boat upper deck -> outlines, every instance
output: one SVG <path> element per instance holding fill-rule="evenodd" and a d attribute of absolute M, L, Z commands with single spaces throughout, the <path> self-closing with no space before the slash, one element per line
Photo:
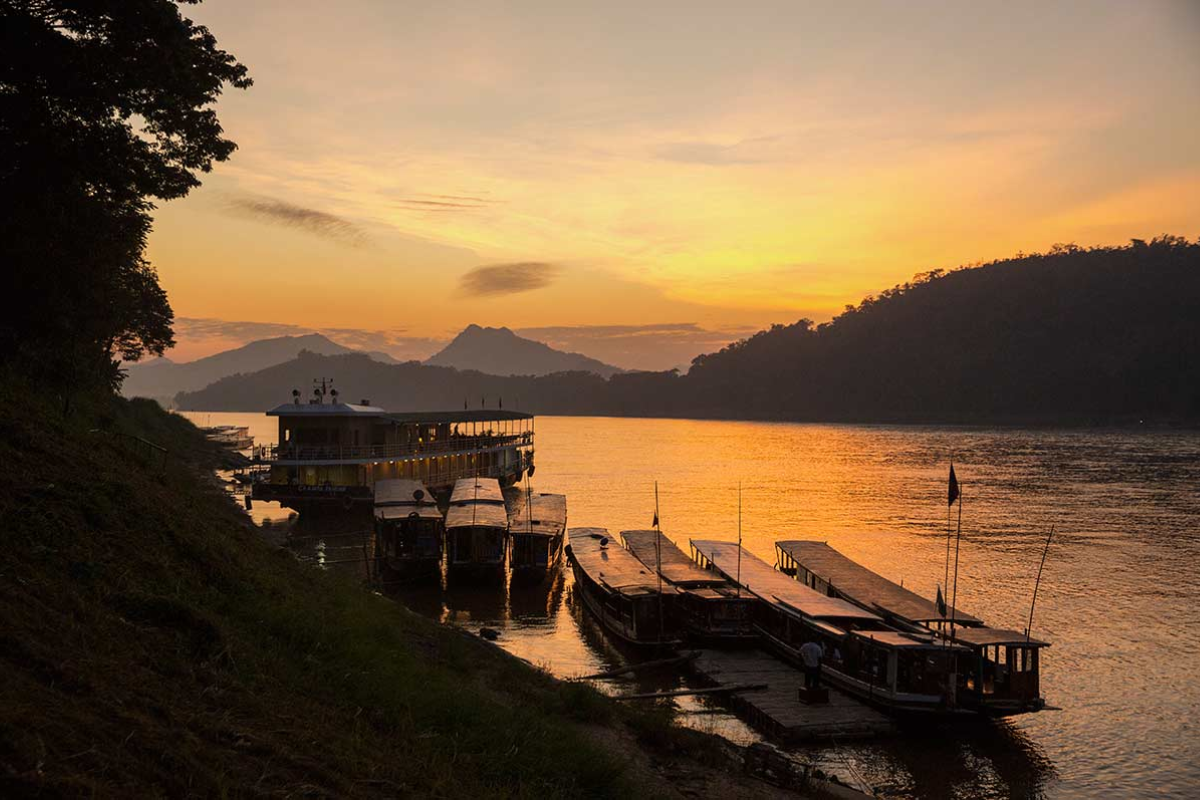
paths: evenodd
<path fill-rule="evenodd" d="M 1051 644 L 1045 641 L 1026 636 L 1026 634 L 1017 631 L 991 628 L 984 626 L 959 628 L 954 631 L 953 640 L 973 647 L 982 647 L 996 645 L 1027 647 L 1047 647 Z"/>
<path fill-rule="evenodd" d="M 385 506 L 398 505 L 429 505 L 436 506 L 436 500 L 421 481 L 412 479 L 382 479 L 374 481 L 374 503 L 377 508 Z"/>
<path fill-rule="evenodd" d="M 659 583 L 657 576 L 631 553 L 622 546 L 602 528 L 572 528 L 569 532 L 569 543 L 573 559 L 592 580 L 613 591 L 625 595 L 633 596 L 658 593 Z M 669 584 L 662 587 L 665 594 L 675 594 L 675 590 Z"/>
<path fill-rule="evenodd" d="M 792 540 L 777 542 L 776 546 L 780 553 L 810 572 L 837 592 L 851 599 L 858 604 L 915 623 L 938 621 L 944 619 L 935 603 L 887 579 L 843 555 L 824 542 Z M 959 609 L 955 616 L 958 623 L 964 625 L 981 625 L 981 621 Z"/>
<path fill-rule="evenodd" d="M 522 497 L 510 518 L 510 528 L 513 533 L 551 537 L 559 536 L 565 531 L 567 510 L 565 495 L 549 493 L 539 493 Z"/>
<path fill-rule="evenodd" d="M 455 482 L 450 501 L 451 506 L 462 503 L 498 503 L 503 505 L 504 499 L 499 483 L 495 478 L 463 478 Z"/>
<path fill-rule="evenodd" d="M 806 616 L 816 619 L 842 619 L 879 620 L 878 616 L 846 601 L 821 594 L 778 571 L 734 542 L 692 539 L 691 546 L 729 580 L 737 581 L 739 549 L 741 551 L 740 572 L 740 583 L 748 591 L 765 602 L 793 609 Z"/>
<path fill-rule="evenodd" d="M 458 504 L 451 504 L 446 515 L 446 529 L 474 527 L 508 529 L 508 516 L 503 504 L 478 502 L 467 502 Z"/>
<path fill-rule="evenodd" d="M 629 551 L 643 564 L 653 571 L 657 562 L 663 578 L 673 585 L 682 588 L 718 587 L 729 583 L 724 578 L 699 566 L 671 540 L 657 530 L 630 530 L 621 532 L 621 537 Z M 656 539 L 660 540 L 659 551 L 656 555 Z"/>

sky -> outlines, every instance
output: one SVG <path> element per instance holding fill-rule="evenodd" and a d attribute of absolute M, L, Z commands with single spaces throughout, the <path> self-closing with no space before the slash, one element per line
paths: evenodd
<path fill-rule="evenodd" d="M 274 333 L 322 331 L 341 341 L 407 358 L 425 358 L 469 323 L 500 326 L 628 368 L 668 369 L 774 323 L 829 319 L 844 307 L 923 272 L 1047 249 L 1055 243 L 1116 244 L 1161 233 L 1200 236 L 1200 5 L 1188 2 L 830 3 L 634 3 L 209 0 L 183 9 L 251 70 L 253 88 L 228 91 L 216 106 L 226 132 L 240 147 L 187 198 L 161 205 L 148 251 L 179 319 L 174 360 L 188 360 Z"/>

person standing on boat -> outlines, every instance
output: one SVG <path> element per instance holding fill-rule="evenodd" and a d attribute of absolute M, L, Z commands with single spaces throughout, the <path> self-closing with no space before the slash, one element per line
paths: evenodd
<path fill-rule="evenodd" d="M 819 687 L 821 671 L 821 662 L 824 655 L 824 647 L 816 641 L 808 641 L 799 648 L 799 654 L 805 674 L 805 689 L 814 689 Z"/>

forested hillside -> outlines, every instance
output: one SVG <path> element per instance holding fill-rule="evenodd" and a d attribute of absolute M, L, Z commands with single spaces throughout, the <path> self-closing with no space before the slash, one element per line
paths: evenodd
<path fill-rule="evenodd" d="M 690 373 L 630 373 L 606 379 L 582 373 L 506 378 L 415 364 L 387 366 L 360 356 L 321 357 L 311 354 L 255 374 L 236 376 L 177 399 L 181 407 L 197 409 L 263 410 L 286 400 L 292 388 L 306 388 L 314 377 L 334 377 L 345 397 L 364 398 L 394 410 L 505 404 L 538 413 L 714 417 L 827 421 L 1128 423 L 1141 420 L 1186 421 L 1200 418 L 1200 244 L 1174 236 L 1124 246 L 1084 249 L 1074 245 L 948 272 L 936 270 L 869 298 L 821 326 L 806 320 L 773 328 L 694 361 Z"/>

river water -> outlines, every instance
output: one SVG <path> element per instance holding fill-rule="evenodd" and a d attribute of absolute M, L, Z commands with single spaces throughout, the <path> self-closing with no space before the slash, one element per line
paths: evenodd
<path fill-rule="evenodd" d="M 742 486 L 742 536 L 747 548 L 773 564 L 776 539 L 819 538 L 868 567 L 931 598 L 944 575 L 947 531 L 946 472 L 953 459 L 964 497 L 958 592 L 960 606 L 994 626 L 1024 630 L 1041 550 L 1052 525 L 1055 529 L 1036 609 L 1034 634 L 1053 643 L 1042 659 L 1042 689 L 1050 704 L 1062 708 L 965 730 L 937 730 L 869 743 L 802 749 L 797 754 L 847 777 L 860 777 L 888 797 L 1200 797 L 1200 679 L 1200 432 L 861 426 L 607 418 L 542 417 L 537 420 L 535 490 L 566 493 L 570 525 L 625 529 L 650 527 L 657 482 L 662 529 L 686 550 L 689 537 L 737 539 L 739 481 Z M 390 593 L 420 613 L 469 628 L 497 627 L 503 647 L 561 676 L 577 676 L 624 663 L 631 656 L 609 642 L 573 599 L 569 569 L 539 589 L 471 591 L 391 587 Z M 362 539 L 342 523 L 301 521 L 271 504 L 257 504 L 252 514 L 268 535 L 325 568 L 361 569 Z M 713 701 L 680 699 L 679 722 L 747 742 L 756 735 Z M 249 424 L 259 444 L 275 440 L 275 422 L 260 414 L 193 413 L 197 424 Z M 609 681 L 610 692 L 682 686 L 682 677 L 670 675 Z"/>

